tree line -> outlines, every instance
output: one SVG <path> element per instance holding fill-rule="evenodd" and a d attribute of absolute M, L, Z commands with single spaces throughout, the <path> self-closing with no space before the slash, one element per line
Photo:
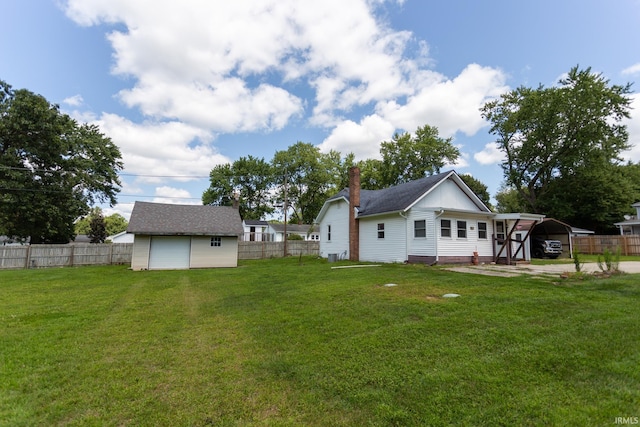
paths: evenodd
<path fill-rule="evenodd" d="M 44 97 L 24 89 L 15 90 L 8 84 L 0 79 L 0 234 L 24 240 L 30 238 L 30 243 L 67 243 L 75 236 L 74 221 L 88 213 L 91 206 L 97 203 L 108 203 L 114 206 L 120 187 L 118 173 L 123 167 L 119 148 L 94 125 L 79 123 L 67 115 L 60 112 L 59 106 L 48 102 Z"/>
<path fill-rule="evenodd" d="M 627 129 L 623 121 L 630 117 L 631 85 L 614 85 L 600 74 L 575 66 L 553 87 L 519 87 L 484 105 L 479 112 L 491 125 L 490 132 L 496 138 L 495 143 L 504 155 L 502 166 L 504 177 L 503 186 L 495 197 L 498 206 L 492 207 L 486 185 L 469 175 L 460 176 L 489 208 L 502 212 L 526 212 L 543 214 L 598 233 L 617 233 L 613 224 L 632 212 L 631 204 L 640 200 L 640 165 L 622 161 L 621 154 L 630 148 Z M 234 194 L 238 197 L 243 218 L 259 219 L 283 206 L 285 188 L 292 212 L 291 221 L 311 223 L 327 198 L 347 186 L 348 169 L 355 164 L 361 168 L 361 186 L 366 189 L 379 189 L 438 173 L 443 166 L 455 164 L 461 154 L 450 138 L 441 138 L 436 127 L 424 125 L 412 133 L 396 133 L 391 140 L 380 143 L 380 159 L 368 159 L 356 162 L 352 153 L 343 156 L 337 151 L 322 153 L 312 144 L 299 142 L 285 150 L 276 152 L 270 162 L 250 156 L 242 157 L 233 163 L 215 167 L 210 173 L 210 186 L 203 194 L 203 204 L 230 204 Z"/>
<path fill-rule="evenodd" d="M 345 156 L 334 150 L 324 154 L 314 145 L 299 141 L 285 150 L 276 151 L 271 161 L 251 156 L 242 157 L 232 163 L 217 166 L 210 172 L 210 186 L 202 195 L 203 204 L 232 205 L 234 197 L 238 199 L 241 217 L 247 219 L 261 219 L 279 209 L 289 208 L 291 222 L 311 224 L 315 219 L 326 199 L 348 186 L 348 168 L 357 165 L 361 170 L 361 184 L 363 189 L 379 189 L 420 178 L 438 172 L 447 164 L 453 164 L 460 156 L 459 150 L 452 143 L 452 139 L 440 137 L 437 128 L 427 125 L 417 128 L 415 133 L 396 133 L 390 141 L 381 142 L 381 159 L 370 159 L 356 162 L 352 153 Z M 475 186 L 480 193 L 485 193 L 487 204 L 489 197 L 486 186 L 468 176 L 470 186 Z"/>
<path fill-rule="evenodd" d="M 630 118 L 631 84 L 615 85 L 600 74 L 575 66 L 556 86 L 520 87 L 486 103 L 479 112 L 488 122 L 497 146 L 504 155 L 502 166 L 504 177 L 503 187 L 495 196 L 498 211 L 539 213 L 600 233 L 616 232 L 613 223 L 632 213 L 631 204 L 640 200 L 640 164 L 623 161 L 621 154 L 630 148 L 628 132 L 624 120 Z M 21 239 L 30 238 L 32 243 L 66 243 L 76 235 L 76 221 L 86 216 L 97 203 L 115 204 L 120 185 L 118 174 L 123 167 L 119 148 L 94 125 L 78 123 L 41 96 L 24 89 L 16 90 L 0 79 L 0 234 Z M 298 142 L 284 150 L 276 151 L 270 161 L 248 155 L 231 163 L 214 167 L 210 173 L 210 184 L 201 197 L 204 204 L 228 205 L 237 197 L 242 218 L 261 219 L 288 205 L 292 222 L 311 223 L 327 198 L 348 186 L 348 169 L 355 165 L 360 166 L 362 188 L 379 189 L 438 173 L 445 165 L 455 165 L 461 154 L 450 138 L 441 138 L 436 127 L 424 125 L 412 132 L 396 133 L 390 140 L 381 142 L 379 159 L 356 160 L 352 153 L 345 155 L 333 150 L 325 154 L 310 143 Z M 470 176 L 462 175 L 463 179 L 490 208 L 490 197 L 484 184 Z"/>

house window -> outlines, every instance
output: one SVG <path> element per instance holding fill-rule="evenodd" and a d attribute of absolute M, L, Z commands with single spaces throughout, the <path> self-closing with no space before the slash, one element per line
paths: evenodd
<path fill-rule="evenodd" d="M 487 223 L 485 222 L 478 222 L 478 238 L 481 239 L 487 239 L 488 234 L 487 233 Z"/>
<path fill-rule="evenodd" d="M 505 239 L 505 225 L 503 221 L 500 221 L 496 222 L 496 237 L 498 241 L 504 241 Z"/>
<path fill-rule="evenodd" d="M 379 223 L 377 226 L 378 239 L 384 239 L 385 236 L 384 225 L 385 227 L 384 223 Z"/>
<path fill-rule="evenodd" d="M 441 237 L 451 237 L 451 221 L 446 219 L 442 219 L 441 222 Z"/>
<path fill-rule="evenodd" d="M 466 221 L 462 221 L 458 220 L 457 223 L 457 237 L 460 238 L 466 238 L 467 236 L 467 225 Z"/>
<path fill-rule="evenodd" d="M 221 245 L 221 237 L 213 237 L 212 236 L 210 245 L 213 247 L 220 247 Z"/>
<path fill-rule="evenodd" d="M 331 241 L 331 225 L 327 225 L 327 241 Z"/>
<path fill-rule="evenodd" d="M 424 220 L 418 220 L 414 221 L 414 237 L 417 238 L 425 238 L 426 236 L 426 221 Z"/>

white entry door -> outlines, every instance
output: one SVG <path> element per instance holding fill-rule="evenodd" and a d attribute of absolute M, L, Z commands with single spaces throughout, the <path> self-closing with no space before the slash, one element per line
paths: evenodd
<path fill-rule="evenodd" d="M 149 264 L 149 269 L 188 269 L 190 264 L 190 251 L 191 241 L 190 237 L 178 236 L 153 236 L 151 240 Z"/>

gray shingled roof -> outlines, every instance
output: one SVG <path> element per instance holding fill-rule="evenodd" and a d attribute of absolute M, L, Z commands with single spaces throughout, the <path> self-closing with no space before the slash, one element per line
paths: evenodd
<path fill-rule="evenodd" d="M 439 183 L 448 177 L 453 172 L 447 172 L 429 176 L 427 177 L 379 190 L 361 190 L 360 199 L 359 216 L 373 215 L 382 213 L 404 211 L 410 206 L 420 197 Z M 346 188 L 328 200 L 333 200 L 343 197 L 349 200 L 349 190 Z"/>
<path fill-rule="evenodd" d="M 127 233 L 157 235 L 205 235 L 228 236 L 239 236 L 244 232 L 241 219 L 238 210 L 227 206 L 183 205 L 142 202 L 136 201 L 134 206 L 127 229 Z"/>

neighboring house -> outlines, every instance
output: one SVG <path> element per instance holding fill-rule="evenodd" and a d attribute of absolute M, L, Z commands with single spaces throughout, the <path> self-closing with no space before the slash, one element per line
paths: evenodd
<path fill-rule="evenodd" d="M 543 215 L 519 213 L 495 214 L 484 204 L 454 171 L 439 174 L 380 190 L 360 190 L 359 168 L 351 168 L 348 187 L 325 202 L 316 220 L 320 234 L 320 255 L 324 257 L 334 256 L 354 260 L 377 262 L 418 262 L 431 264 L 436 263 L 502 262 L 511 263 L 517 260 L 530 260 L 529 247 L 529 235 L 534 225 L 543 219 Z"/>
<path fill-rule="evenodd" d="M 30 240 L 30 238 L 22 239 L 14 237 L 4 236 L 6 235 L 0 235 L 0 246 L 15 246 L 28 245 Z"/>
<path fill-rule="evenodd" d="M 269 241 L 273 240 L 273 239 L 269 231 L 269 224 L 267 221 L 259 220 L 243 220 L 243 224 L 244 232 L 242 240 L 247 241 Z"/>
<path fill-rule="evenodd" d="M 312 225 L 306 224 L 286 224 L 286 236 L 296 235 L 300 236 L 304 240 L 318 241 L 320 237 L 319 233 Z M 275 223 L 269 223 L 269 229 L 273 236 L 274 241 L 279 242 L 284 241 L 285 229 L 285 224 Z"/>
<path fill-rule="evenodd" d="M 69 244 L 82 244 L 91 243 L 91 238 L 89 235 L 83 234 L 77 234 L 73 239 L 69 241 Z"/>
<path fill-rule="evenodd" d="M 640 235 L 640 202 L 637 202 L 631 205 L 636 209 L 636 215 L 634 216 L 625 217 L 625 221 L 613 224 L 620 229 L 620 235 Z"/>
<path fill-rule="evenodd" d="M 237 267 L 238 249 L 238 241 L 243 232 L 242 222 L 238 210 L 231 207 L 195 205 L 181 205 L 140 202 L 135 203 L 126 232 L 135 234 L 131 266 L 133 270 L 154 269 L 177 269 L 223 267 Z"/>
<path fill-rule="evenodd" d="M 134 235 L 129 233 L 126 232 L 128 231 L 125 231 L 109 236 L 105 240 L 114 243 L 133 243 L 134 241 Z"/>

